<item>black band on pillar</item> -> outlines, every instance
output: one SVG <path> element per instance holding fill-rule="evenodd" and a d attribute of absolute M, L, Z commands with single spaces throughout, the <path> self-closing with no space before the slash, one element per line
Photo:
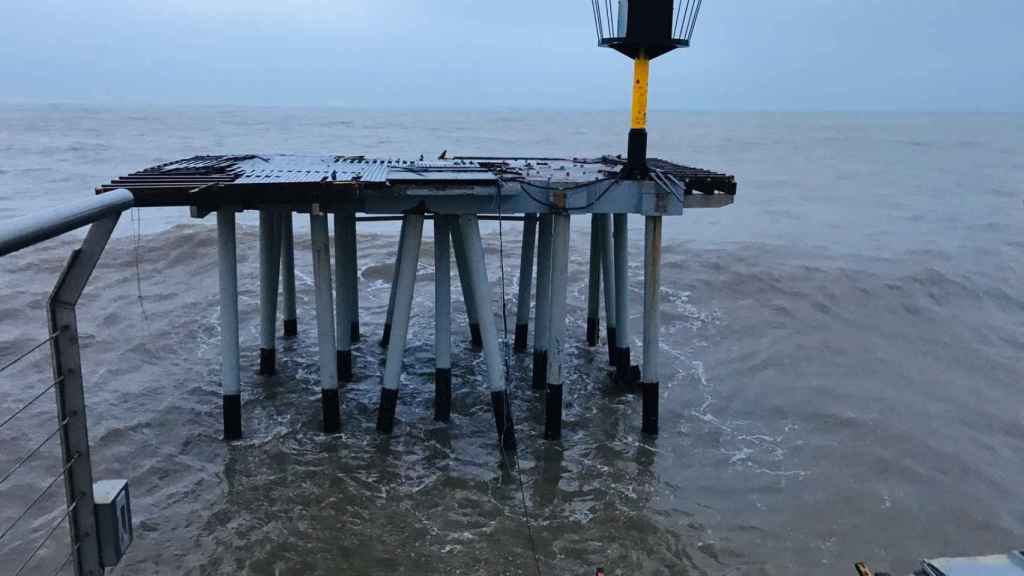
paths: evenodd
<path fill-rule="evenodd" d="M 448 422 L 450 420 L 451 408 L 451 368 L 436 368 L 434 379 L 435 385 L 434 408 L 434 421 Z"/>
<path fill-rule="evenodd" d="M 340 429 L 340 406 L 338 389 L 321 389 L 323 429 L 324 433 L 337 433 Z"/>
<path fill-rule="evenodd" d="M 516 440 L 510 402 L 504 391 L 491 392 L 492 405 L 494 413 L 499 444 L 503 450 L 514 450 L 516 447 Z"/>
<path fill-rule="evenodd" d="M 240 395 L 236 394 L 232 395 L 223 395 L 222 399 L 223 405 L 223 417 L 224 439 L 230 441 L 240 439 L 242 434 L 241 425 L 241 410 Z"/>
<path fill-rule="evenodd" d="M 382 433 L 387 434 L 391 434 L 393 430 L 394 420 L 397 404 L 398 390 L 385 388 L 381 387 L 381 391 L 378 415 L 377 424 L 377 430 Z"/>
<path fill-rule="evenodd" d="M 629 131 L 627 155 L 627 163 L 623 171 L 623 176 L 632 179 L 642 179 L 646 178 L 648 174 L 646 161 L 647 151 L 647 134 L 645 129 L 641 128 L 634 128 Z"/>
<path fill-rule="evenodd" d="M 259 375 L 273 375 L 276 371 L 276 354 L 275 349 L 260 348 L 259 371 Z"/>
<path fill-rule="evenodd" d="M 351 350 L 338 350 L 336 356 L 338 382 L 351 382 L 353 378 L 352 355 Z"/>
<path fill-rule="evenodd" d="M 482 338 L 479 323 L 471 323 L 469 326 L 471 337 L 471 345 L 475 348 L 482 348 Z"/>
<path fill-rule="evenodd" d="M 534 351 L 533 358 L 532 389 L 537 390 L 543 390 L 546 384 L 547 366 L 547 351 Z"/>
<path fill-rule="evenodd" d="M 614 326 L 608 326 L 606 329 L 606 333 L 608 352 L 608 366 L 615 366 L 615 354 L 616 348 L 615 346 L 616 330 Z"/>
<path fill-rule="evenodd" d="M 380 343 L 382 347 L 387 347 L 389 342 L 391 330 L 391 326 L 390 322 L 386 322 L 383 327 L 383 331 Z"/>
<path fill-rule="evenodd" d="M 595 317 L 587 317 L 586 340 L 588 346 L 597 346 L 599 339 L 599 318 Z"/>
<path fill-rule="evenodd" d="M 545 421 L 544 438 L 547 440 L 560 440 L 562 424 L 562 395 L 563 386 L 560 384 L 548 384 L 546 388 L 545 399 Z"/>
<path fill-rule="evenodd" d="M 283 324 L 284 336 L 288 337 L 292 337 L 298 335 L 297 324 L 297 319 L 284 319 Z"/>
<path fill-rule="evenodd" d="M 527 348 L 528 333 L 529 325 L 527 324 L 516 324 L 515 330 L 513 348 L 514 352 L 524 352 Z"/>
<path fill-rule="evenodd" d="M 642 433 L 650 435 L 657 435 L 659 430 L 659 385 L 656 381 L 652 383 L 644 383 L 641 385 L 642 393 Z"/>

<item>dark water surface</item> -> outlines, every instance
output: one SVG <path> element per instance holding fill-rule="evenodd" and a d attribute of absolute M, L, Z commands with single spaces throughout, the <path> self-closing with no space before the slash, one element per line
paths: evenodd
<path fill-rule="evenodd" d="M 651 114 L 653 155 L 736 174 L 740 184 L 736 205 L 667 219 L 662 299 L 662 434 L 651 442 L 639 437 L 639 398 L 607 393 L 604 348 L 583 347 L 587 234 L 582 217 L 572 238 L 565 430 L 561 444 L 543 443 L 541 401 L 529 388 L 529 357 L 516 355 L 512 372 L 525 494 L 544 574 L 590 574 L 601 564 L 612 574 L 847 574 L 862 557 L 904 572 L 921 556 L 1006 551 L 1024 534 L 1024 404 L 1021 400 L 1024 346 L 1024 117 L 1008 115 L 784 114 Z M 361 313 L 366 339 L 355 348 L 358 381 L 343 388 L 343 434 L 321 436 L 308 233 L 296 218 L 300 337 L 278 341 L 279 375 L 256 376 L 258 333 L 255 218 L 243 216 L 238 237 L 245 440 L 228 446 L 221 441 L 215 229 L 178 208 L 126 214 L 79 306 L 95 476 L 130 478 L 136 539 L 117 574 L 524 574 L 534 569 L 516 476 L 504 469 L 496 449 L 481 356 L 467 349 L 464 322 L 457 319 L 454 340 L 455 417 L 448 427 L 432 422 L 432 243 L 424 242 L 395 435 L 387 440 L 373 431 L 382 358 L 378 345 L 396 239 L 389 226 L 360 227 Z M 440 153 L 593 155 L 621 149 L 624 113 L 393 113 L 314 109 L 105 109 L 0 106 L 0 219 L 79 198 L 113 175 L 194 153 L 323 152 L 418 156 Z M 46 336 L 44 301 L 75 239 L 65 237 L 0 260 L 0 363 Z M 0 432 L 0 472 L 8 468 L 56 425 L 48 398 Z M 52 448 L 0 489 L 0 528 L 6 526 L 57 470 Z M 0 374 L 0 419 L 50 381 L 45 352 Z M 0 566 L 14 566 L 61 514 L 59 484 L 34 517 L 0 544 Z M 634 351 L 640 355 L 642 221 L 633 217 L 631 264 Z M 520 228 L 508 223 L 502 228 L 507 304 L 514 307 Z M 501 263 L 497 227 L 484 229 L 497 304 Z M 56 564 L 67 548 L 46 546 L 40 566 Z"/>

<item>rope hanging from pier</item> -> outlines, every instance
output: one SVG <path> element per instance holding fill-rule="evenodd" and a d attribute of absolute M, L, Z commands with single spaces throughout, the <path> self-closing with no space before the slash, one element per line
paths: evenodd
<path fill-rule="evenodd" d="M 499 185 L 495 192 L 497 204 L 497 216 L 499 240 L 499 261 L 502 321 L 503 329 L 502 349 L 505 372 L 505 393 L 507 401 L 511 406 L 511 389 L 508 379 L 511 367 L 509 344 L 505 280 L 502 197 L 499 179 Z M 517 452 L 513 448 L 512 453 L 512 461 L 516 472 L 521 499 L 524 521 L 526 525 L 537 576 L 542 576 L 541 566 L 534 535 L 527 502 L 522 474 Z M 507 461 L 507 455 L 503 442 L 499 442 L 503 460 Z M 507 428 L 504 433 L 508 433 Z"/>

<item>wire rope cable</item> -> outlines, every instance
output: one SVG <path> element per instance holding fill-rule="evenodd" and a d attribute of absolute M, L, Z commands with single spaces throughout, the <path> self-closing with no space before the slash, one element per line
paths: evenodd
<path fill-rule="evenodd" d="M 510 357 L 506 298 L 503 229 L 503 221 L 501 185 L 500 180 L 496 188 L 499 243 L 499 260 L 502 322 L 503 326 L 502 346 L 504 366 L 504 379 L 506 410 L 506 414 L 510 414 L 511 406 L 511 390 L 508 379 L 510 371 Z M 524 518 L 527 530 L 537 576 L 542 576 L 541 563 L 537 551 L 535 538 L 526 497 L 522 474 L 517 452 L 512 450 L 512 460 L 517 477 Z M 499 446 L 503 459 L 508 467 L 508 455 L 505 450 L 504 443 L 500 441 Z M 507 426 L 512 417 L 506 416 L 504 425 Z M 509 431 L 506 427 L 502 436 Z"/>

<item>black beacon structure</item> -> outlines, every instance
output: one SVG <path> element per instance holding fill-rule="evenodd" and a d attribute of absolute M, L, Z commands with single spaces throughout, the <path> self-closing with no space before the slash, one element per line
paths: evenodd
<path fill-rule="evenodd" d="M 634 60 L 631 125 L 628 138 L 627 161 L 622 176 L 631 179 L 642 179 L 647 177 L 646 149 L 647 145 L 646 121 L 649 67 L 650 60 L 675 49 L 688 46 L 700 11 L 701 0 L 617 0 L 592 0 L 593 15 L 600 46 L 612 48 Z"/>

